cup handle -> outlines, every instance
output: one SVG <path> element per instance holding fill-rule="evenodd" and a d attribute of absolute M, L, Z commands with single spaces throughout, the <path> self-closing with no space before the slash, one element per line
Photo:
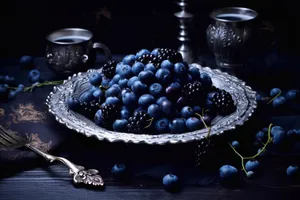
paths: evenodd
<path fill-rule="evenodd" d="M 271 34 L 273 38 L 272 42 L 267 46 L 267 49 L 271 48 L 276 42 L 275 35 L 275 30 L 273 26 L 270 22 L 266 21 L 262 21 L 260 30 L 264 32 L 267 32 Z"/>
<path fill-rule="evenodd" d="M 104 51 L 104 55 L 105 55 L 107 61 L 111 60 L 112 58 L 111 52 L 107 46 L 101 43 L 97 42 L 96 41 L 93 45 L 93 49 L 102 50 Z"/>

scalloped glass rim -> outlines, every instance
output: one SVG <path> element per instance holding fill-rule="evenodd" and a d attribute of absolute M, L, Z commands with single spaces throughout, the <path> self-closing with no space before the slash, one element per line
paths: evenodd
<path fill-rule="evenodd" d="M 54 87 L 52 92 L 48 96 L 46 100 L 46 104 L 49 108 L 49 112 L 53 114 L 58 122 L 75 131 L 83 134 L 88 137 L 95 137 L 99 140 L 106 140 L 110 142 L 117 142 L 136 143 L 157 144 L 162 145 L 168 143 L 174 144 L 177 143 L 185 143 L 203 139 L 206 135 L 209 129 L 204 129 L 178 134 L 157 134 L 159 135 L 141 134 L 125 133 L 110 131 L 96 125 L 94 122 L 78 113 L 70 111 L 65 100 L 80 91 L 84 90 L 84 85 L 87 85 L 88 81 L 88 76 L 95 71 L 102 71 L 100 70 L 91 69 L 86 72 L 75 74 L 67 79 L 60 85 Z M 213 122 L 211 128 L 211 135 L 219 135 L 226 131 L 234 129 L 238 126 L 240 126 L 251 117 L 257 106 L 256 97 L 256 92 L 254 91 L 241 80 L 217 69 L 212 69 L 208 67 L 201 67 L 201 65 L 195 63 L 190 65 L 199 68 L 201 72 L 208 73 L 211 77 L 214 85 L 220 89 L 224 89 L 232 95 L 237 107 L 236 111 L 230 115 L 223 117 L 218 116 Z"/>

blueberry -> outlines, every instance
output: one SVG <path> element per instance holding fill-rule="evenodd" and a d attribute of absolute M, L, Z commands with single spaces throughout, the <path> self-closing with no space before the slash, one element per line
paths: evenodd
<path fill-rule="evenodd" d="M 193 111 L 196 113 L 201 114 L 202 112 L 202 108 L 199 106 L 193 106 Z"/>
<path fill-rule="evenodd" d="M 206 73 L 201 73 L 200 75 L 200 79 L 203 86 L 205 90 L 209 90 L 212 86 L 212 80 L 210 76 Z"/>
<path fill-rule="evenodd" d="M 188 69 L 188 73 L 192 76 L 194 82 L 195 81 L 199 81 L 200 79 L 200 73 L 199 68 L 195 67 L 191 67 Z"/>
<path fill-rule="evenodd" d="M 80 104 L 80 103 L 79 99 L 75 97 L 72 97 L 67 100 L 67 104 L 70 109 L 75 111 L 76 110 L 79 108 Z"/>
<path fill-rule="evenodd" d="M 138 80 L 139 80 L 137 76 L 134 76 L 132 77 L 128 80 L 127 85 L 130 89 L 131 88 L 134 82 Z"/>
<path fill-rule="evenodd" d="M 104 120 L 103 122 L 104 117 L 103 116 L 102 109 L 99 109 L 96 113 L 94 119 L 94 120 L 96 124 L 101 126 L 102 124 L 103 126 Z"/>
<path fill-rule="evenodd" d="M 128 122 L 126 119 L 118 119 L 114 121 L 113 126 L 113 130 L 117 132 L 127 132 L 127 128 Z"/>
<path fill-rule="evenodd" d="M 273 88 L 272 90 L 271 88 L 270 95 L 272 97 L 274 97 L 278 95 L 282 92 L 281 89 L 277 88 Z"/>
<path fill-rule="evenodd" d="M 238 170 L 233 166 L 229 165 L 223 165 L 219 170 L 219 176 L 222 182 L 222 183 L 231 184 L 235 183 L 238 180 L 239 176 Z"/>
<path fill-rule="evenodd" d="M 207 99 L 211 101 L 212 101 L 213 98 L 216 93 L 214 90 L 213 92 L 209 92 L 207 95 Z"/>
<path fill-rule="evenodd" d="M 299 97 L 300 91 L 295 89 L 293 90 L 286 91 L 288 92 L 285 94 L 285 96 L 286 100 L 292 102 L 299 99 Z"/>
<path fill-rule="evenodd" d="M 113 96 L 119 96 L 119 94 L 121 90 L 119 86 L 112 86 L 105 91 L 105 97 L 107 98 Z"/>
<path fill-rule="evenodd" d="M 129 92 L 133 92 L 128 88 L 125 88 L 121 89 L 121 95 L 122 97 L 125 93 Z"/>
<path fill-rule="evenodd" d="M 203 126 L 203 125 L 202 121 L 195 117 L 191 117 L 187 119 L 186 122 L 186 126 L 189 131 L 193 131 L 201 129 Z"/>
<path fill-rule="evenodd" d="M 179 179 L 176 175 L 172 174 L 168 174 L 164 176 L 162 180 L 163 185 L 165 189 L 165 190 L 170 191 L 175 191 L 179 189 L 179 184 L 180 186 Z"/>
<path fill-rule="evenodd" d="M 141 96 L 140 97 L 138 101 L 138 104 L 141 106 L 145 107 L 145 108 L 149 106 L 154 103 L 155 103 L 155 99 L 152 95 L 148 94 L 145 94 Z"/>
<path fill-rule="evenodd" d="M 275 131 L 280 130 L 284 131 L 284 129 L 280 126 L 274 126 L 272 127 L 270 133 L 271 131 L 271 135 L 274 135 L 274 132 L 277 132 Z"/>
<path fill-rule="evenodd" d="M 167 100 L 163 100 L 161 103 L 161 108 L 164 114 L 165 113 L 167 115 L 169 115 L 173 113 L 173 105 L 171 101 Z"/>
<path fill-rule="evenodd" d="M 118 84 L 120 87 L 121 88 L 126 88 L 128 84 L 128 79 L 123 78 L 119 80 Z"/>
<path fill-rule="evenodd" d="M 186 120 L 187 119 L 191 117 L 195 114 L 192 108 L 188 106 L 186 106 L 182 108 L 181 112 L 182 118 L 183 116 Z"/>
<path fill-rule="evenodd" d="M 246 162 L 245 167 L 246 171 L 250 171 L 257 172 L 259 170 L 260 166 L 260 165 L 259 161 L 255 160 L 250 160 Z"/>
<path fill-rule="evenodd" d="M 146 54 L 150 54 L 150 51 L 146 49 L 142 49 L 136 53 L 136 58 L 141 57 L 141 56 Z"/>
<path fill-rule="evenodd" d="M 144 68 L 144 70 L 152 71 L 154 74 L 157 72 L 157 68 L 153 65 L 155 64 L 150 63 L 146 64 L 146 66 Z"/>
<path fill-rule="evenodd" d="M 138 76 L 140 81 L 147 85 L 153 83 L 155 79 L 155 74 L 151 71 L 143 71 L 141 72 L 140 72 Z"/>
<path fill-rule="evenodd" d="M 116 65 L 115 73 L 118 74 L 120 72 L 121 68 L 124 64 L 121 62 Z"/>
<path fill-rule="evenodd" d="M 187 67 L 182 63 L 176 63 L 174 66 L 174 71 L 176 75 L 176 76 L 181 77 L 179 76 L 183 76 L 187 74 Z"/>
<path fill-rule="evenodd" d="M 89 102 L 93 100 L 94 98 L 93 93 L 89 91 L 85 91 L 87 92 L 82 93 L 79 98 L 79 101 L 82 102 L 88 103 Z"/>
<path fill-rule="evenodd" d="M 117 84 L 121 78 L 122 78 L 120 74 L 116 74 L 116 76 L 115 74 L 111 81 L 112 82 L 114 83 L 112 84 Z"/>
<path fill-rule="evenodd" d="M 4 85 L 0 84 L 0 101 L 2 101 L 7 100 L 7 99 L 9 92 L 8 88 Z"/>
<path fill-rule="evenodd" d="M 19 93 L 23 91 L 25 87 L 23 84 L 19 84 L 17 89 L 16 90 L 17 93 Z"/>
<path fill-rule="evenodd" d="M 147 112 L 147 111 L 144 107 L 140 106 L 136 108 L 133 113 L 134 115 L 137 111 L 138 112 L 142 111 Z"/>
<path fill-rule="evenodd" d="M 289 130 L 287 133 L 287 136 L 291 138 L 295 138 L 296 134 L 297 136 L 297 131 L 295 129 L 291 129 L 293 130 Z"/>
<path fill-rule="evenodd" d="M 128 92 L 122 95 L 122 100 L 123 104 L 131 107 L 137 106 L 136 105 L 138 101 L 137 96 L 132 92 Z"/>
<path fill-rule="evenodd" d="M 155 97 L 158 97 L 163 95 L 164 93 L 164 89 L 162 85 L 158 83 L 154 83 L 150 85 L 149 89 L 149 93 Z"/>
<path fill-rule="evenodd" d="M 166 93 L 167 98 L 173 100 L 173 99 L 177 99 L 181 93 L 181 88 L 179 83 L 178 82 L 174 82 L 172 83 L 167 87 L 165 91 Z"/>
<path fill-rule="evenodd" d="M 162 118 L 156 121 L 155 122 L 155 131 L 158 133 L 168 133 L 170 132 L 169 125 L 169 120 L 166 118 Z"/>
<path fill-rule="evenodd" d="M 32 82 L 31 79 L 34 77 L 40 76 L 40 74 L 39 70 L 35 69 L 34 69 L 30 71 L 28 75 L 29 80 Z"/>
<path fill-rule="evenodd" d="M 151 117 L 155 119 L 160 118 L 162 115 L 162 111 L 160 107 L 156 104 L 152 104 L 148 107 L 147 112 L 150 116 Z"/>
<path fill-rule="evenodd" d="M 151 53 L 152 55 L 157 56 L 158 56 L 159 50 L 159 48 L 155 48 Z"/>
<path fill-rule="evenodd" d="M 211 111 L 215 109 L 215 107 L 214 103 L 210 100 L 206 99 L 205 102 L 205 107 L 206 109 Z"/>
<path fill-rule="evenodd" d="M 111 80 L 105 77 L 103 77 L 102 80 L 101 85 L 104 87 L 108 87 L 109 83 Z"/>
<path fill-rule="evenodd" d="M 274 108 L 278 108 L 283 106 L 286 102 L 285 98 L 283 96 L 279 96 L 273 100 L 272 104 Z"/>
<path fill-rule="evenodd" d="M 140 81 L 135 81 L 132 86 L 131 89 L 133 92 L 139 96 L 143 94 L 147 93 L 147 85 L 144 84 Z"/>
<path fill-rule="evenodd" d="M 165 100 L 168 100 L 167 97 L 163 96 L 161 97 L 159 97 L 156 102 L 157 105 L 162 106 L 162 102 Z"/>
<path fill-rule="evenodd" d="M 268 133 L 269 129 L 268 127 L 265 127 L 261 130 L 265 133 Z"/>
<path fill-rule="evenodd" d="M 32 57 L 27 55 L 23 56 L 20 58 L 20 66 L 25 69 L 32 69 L 34 66 L 34 61 Z"/>
<path fill-rule="evenodd" d="M 155 74 L 155 76 L 157 80 L 158 81 L 163 84 L 168 84 L 172 79 L 172 78 L 171 74 L 169 70 L 160 68 L 160 70 L 159 68 Z"/>
<path fill-rule="evenodd" d="M 17 92 L 15 91 L 10 91 L 8 97 L 9 100 L 12 100 L 16 98 L 17 94 Z"/>
<path fill-rule="evenodd" d="M 170 123 L 169 126 L 171 133 L 184 133 L 186 131 L 185 120 L 181 118 L 177 118 L 173 119 Z"/>
<path fill-rule="evenodd" d="M 231 146 L 235 148 L 235 149 L 239 149 L 240 145 L 238 141 L 232 141 L 231 144 Z"/>
<path fill-rule="evenodd" d="M 130 112 L 128 108 L 127 107 L 123 107 L 120 112 L 121 116 L 121 119 L 129 119 L 130 116 Z"/>
<path fill-rule="evenodd" d="M 4 78 L 3 83 L 12 86 L 10 85 L 14 85 L 15 81 L 15 78 L 10 76 L 6 76 L 8 75 L 4 76 Z"/>
<path fill-rule="evenodd" d="M 259 148 L 257 152 L 259 155 L 260 156 L 264 156 L 266 154 L 266 150 L 264 149 L 263 151 L 263 148 Z"/>
<path fill-rule="evenodd" d="M 137 76 L 140 72 L 144 70 L 144 66 L 145 67 L 143 63 L 139 62 L 136 62 L 132 67 L 131 71 L 133 72 L 131 73 Z"/>
<path fill-rule="evenodd" d="M 247 178 L 249 178 L 249 179 L 254 177 L 255 176 L 255 172 L 251 171 L 247 171 L 246 176 L 247 174 Z"/>
<path fill-rule="evenodd" d="M 176 105 L 177 109 L 180 109 L 180 112 L 182 108 L 187 105 L 188 101 L 186 97 L 184 96 L 180 96 L 176 101 Z M 181 117 L 181 114 L 180 115 Z"/>
<path fill-rule="evenodd" d="M 120 70 L 119 73 L 119 75 L 123 78 L 130 78 L 131 74 L 131 67 L 128 65 L 123 65 Z"/>
<path fill-rule="evenodd" d="M 120 105 L 121 102 L 120 99 L 114 96 L 112 96 L 107 98 L 106 97 L 105 103 L 108 104 L 116 105 Z"/>
<path fill-rule="evenodd" d="M 264 141 L 265 137 L 266 137 L 265 133 L 262 131 L 260 131 L 256 133 L 255 138 L 259 140 Z"/>
<path fill-rule="evenodd" d="M 93 92 L 93 97 L 96 99 L 101 99 L 99 98 L 103 97 L 104 94 L 103 94 L 102 90 L 98 89 L 94 91 Z"/>
<path fill-rule="evenodd" d="M 112 168 L 111 172 L 115 178 L 120 178 L 124 176 L 125 174 L 126 176 L 126 173 L 127 169 L 125 164 L 115 164 Z"/>
<path fill-rule="evenodd" d="M 282 144 L 286 138 L 287 136 L 287 134 L 282 130 L 278 130 L 274 132 L 273 135 L 273 144 L 278 145 Z"/>
<path fill-rule="evenodd" d="M 300 172 L 299 166 L 295 165 L 291 165 L 287 168 L 286 172 L 287 176 L 293 178 L 298 177 Z"/>
<path fill-rule="evenodd" d="M 170 71 L 173 71 L 174 67 L 174 65 L 168 60 L 164 60 L 161 64 L 161 68 L 164 68 Z"/>
<path fill-rule="evenodd" d="M 89 81 L 91 85 L 97 86 L 101 85 L 102 81 L 102 75 L 100 73 L 96 72 L 95 72 L 91 74 L 89 78 Z"/>
<path fill-rule="evenodd" d="M 127 65 L 131 65 L 129 66 L 133 65 L 136 59 L 136 56 L 131 54 L 129 55 L 128 55 L 124 57 L 122 63 L 123 61 L 123 64 Z"/>

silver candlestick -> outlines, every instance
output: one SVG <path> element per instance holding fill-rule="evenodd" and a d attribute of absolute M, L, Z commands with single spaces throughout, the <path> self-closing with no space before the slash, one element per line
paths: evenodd
<path fill-rule="evenodd" d="M 195 60 L 195 59 L 192 47 L 191 46 L 191 40 L 190 36 L 189 31 L 190 24 L 193 17 L 193 15 L 186 10 L 188 5 L 187 0 L 180 0 L 180 1 L 176 3 L 180 6 L 181 10 L 180 12 L 176 12 L 175 15 L 178 19 L 180 24 L 179 25 L 180 30 L 179 33 L 178 37 L 177 37 L 181 44 L 180 45 L 178 49 L 178 51 L 182 54 L 183 58 L 184 61 L 190 64 L 191 63 Z"/>

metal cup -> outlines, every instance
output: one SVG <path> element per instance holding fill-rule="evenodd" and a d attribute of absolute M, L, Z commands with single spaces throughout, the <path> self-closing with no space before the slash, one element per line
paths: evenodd
<path fill-rule="evenodd" d="M 77 28 L 66 28 L 64 29 L 57 30 L 47 35 L 46 38 L 48 42 L 46 48 L 46 58 L 49 68 L 59 76 L 69 76 L 75 73 L 82 72 L 87 70 L 92 67 L 96 60 L 96 50 L 102 50 L 105 55 L 107 60 L 111 60 L 111 53 L 107 46 L 101 43 L 92 41 L 94 35 L 89 30 Z"/>
<path fill-rule="evenodd" d="M 252 9 L 239 7 L 229 7 L 227 8 L 222 8 L 214 11 L 210 14 L 210 18 L 214 21 L 208 26 L 206 33 L 207 37 L 208 45 L 215 57 L 216 63 L 219 67 L 225 67 L 232 68 L 242 66 L 250 55 L 254 52 L 257 39 L 259 37 L 260 27 L 257 22 L 258 13 Z"/>

